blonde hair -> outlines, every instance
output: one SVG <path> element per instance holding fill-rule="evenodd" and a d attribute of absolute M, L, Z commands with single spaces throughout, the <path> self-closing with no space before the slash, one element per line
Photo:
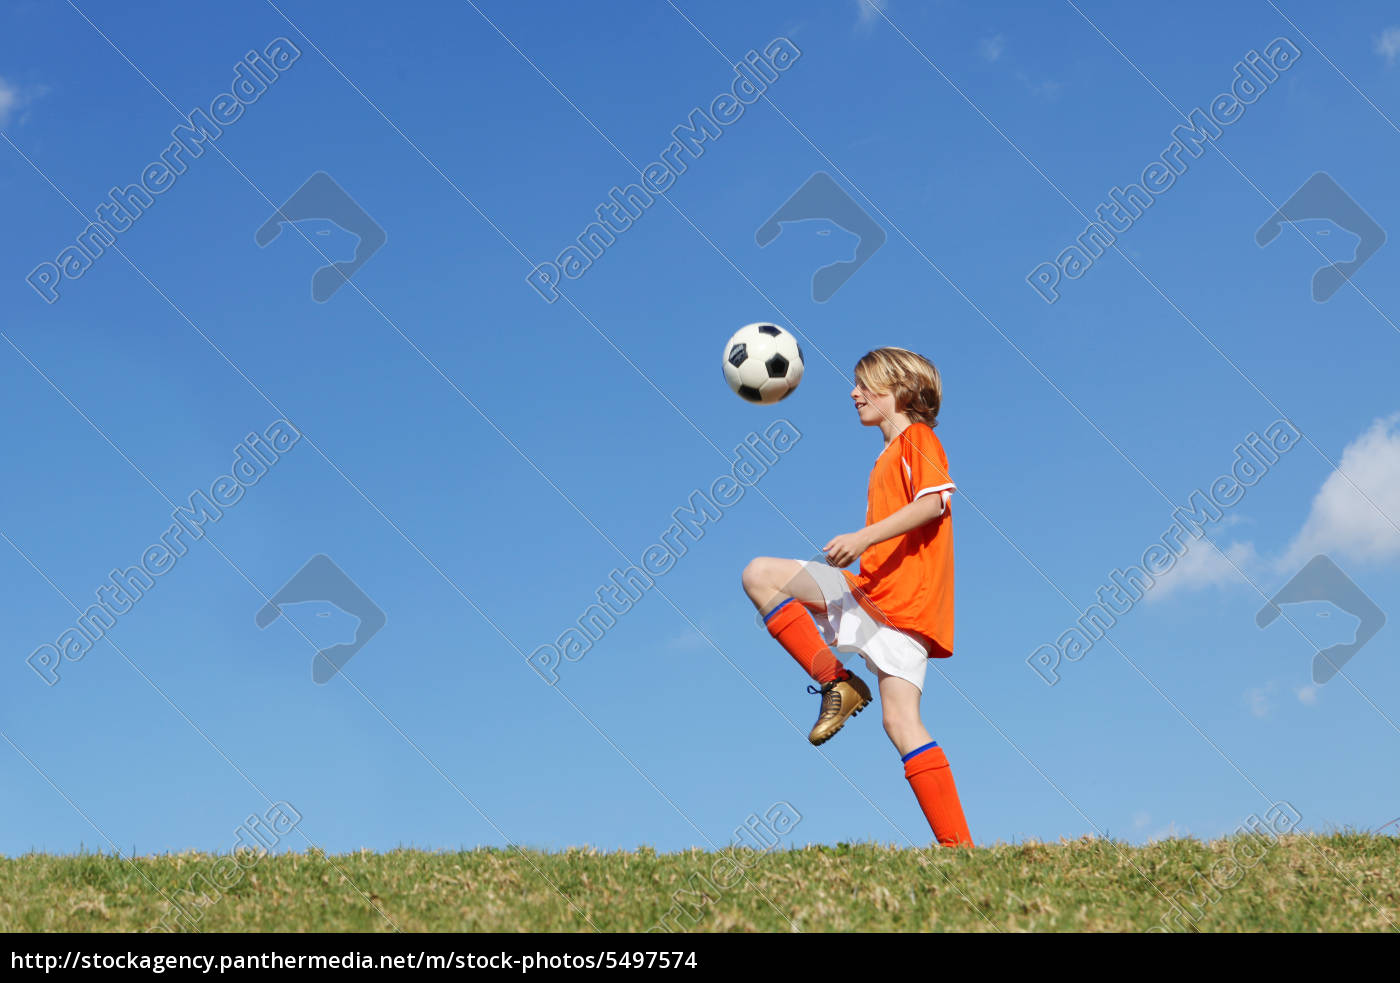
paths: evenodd
<path fill-rule="evenodd" d="M 869 352 L 858 361 L 854 373 L 857 384 L 871 393 L 894 395 L 897 409 L 916 422 L 922 422 L 931 427 L 936 427 L 942 396 L 941 376 L 933 363 L 921 355 L 903 348 L 883 347 Z"/>

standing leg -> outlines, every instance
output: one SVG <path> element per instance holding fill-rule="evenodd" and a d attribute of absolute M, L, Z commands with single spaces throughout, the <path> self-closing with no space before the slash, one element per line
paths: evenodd
<path fill-rule="evenodd" d="M 936 838 L 942 846 L 973 845 L 949 764 L 943 751 L 933 739 L 922 723 L 919 710 L 920 689 L 905 679 L 879 672 L 879 685 L 885 730 L 903 760 L 905 775 Z"/>

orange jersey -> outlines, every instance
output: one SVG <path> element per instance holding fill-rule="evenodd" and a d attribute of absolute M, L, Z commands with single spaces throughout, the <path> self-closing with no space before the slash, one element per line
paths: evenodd
<path fill-rule="evenodd" d="M 948 474 L 947 458 L 941 443 L 927 423 L 912 423 L 884 448 L 871 471 L 868 491 L 867 526 L 883 520 L 915 500 L 931 493 L 943 496 L 945 513 L 930 523 L 869 547 L 861 556 L 859 574 L 845 573 L 855 593 L 890 625 L 915 636 L 928 647 L 931 658 L 952 655 L 954 627 L 954 552 L 949 497 L 955 486 Z"/>

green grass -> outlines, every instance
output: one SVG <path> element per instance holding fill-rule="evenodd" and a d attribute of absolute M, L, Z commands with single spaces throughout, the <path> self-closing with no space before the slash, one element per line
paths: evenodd
<path fill-rule="evenodd" d="M 0 929 L 7 931 L 146 931 L 159 928 L 174 903 L 192 909 L 191 879 L 209 898 L 196 923 L 199 931 L 644 931 L 660 924 L 692 931 L 1139 931 L 1161 926 L 1174 910 L 1185 910 L 1176 925 L 1207 931 L 1395 931 L 1400 924 L 1400 838 L 1367 834 L 1341 833 L 1268 839 L 1241 836 L 1210 842 L 1179 838 L 1139 847 L 1097 839 L 922 852 L 871 845 L 811 847 L 760 854 L 614 852 L 574 849 L 558 853 L 481 850 L 433 853 L 409 850 L 329 856 L 313 851 L 242 860 L 195 853 L 124 859 L 107 855 L 50 856 L 38 853 L 0 861 Z"/>

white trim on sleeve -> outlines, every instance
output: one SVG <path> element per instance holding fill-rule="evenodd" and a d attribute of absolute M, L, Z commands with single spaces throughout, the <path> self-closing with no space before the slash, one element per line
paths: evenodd
<path fill-rule="evenodd" d="M 950 492 L 956 490 L 955 484 L 951 483 L 947 483 L 942 485 L 929 487 L 919 490 L 913 497 L 914 502 L 925 495 L 937 492 L 942 492 L 945 505 L 947 504 Z"/>

